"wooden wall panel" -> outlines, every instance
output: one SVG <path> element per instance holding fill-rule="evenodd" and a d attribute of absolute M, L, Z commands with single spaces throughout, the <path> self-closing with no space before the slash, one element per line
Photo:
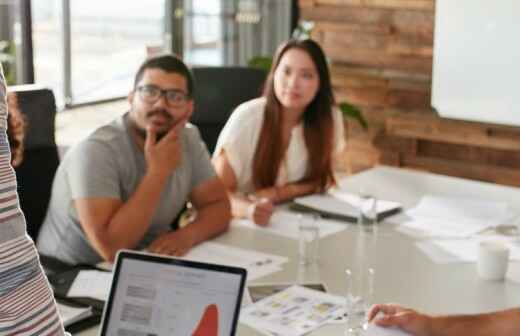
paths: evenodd
<path fill-rule="evenodd" d="M 434 30 L 435 0 L 299 0 L 301 19 L 313 21 L 315 26 L 311 35 L 323 48 L 331 62 L 332 83 L 338 102 L 347 101 L 360 107 L 369 123 L 369 131 L 363 131 L 360 126 L 350 120 L 346 122 L 348 147 L 345 162 L 347 171 L 354 172 L 368 168 L 379 163 L 417 168 L 445 174 L 513 185 L 520 185 L 520 146 L 520 128 L 450 120 L 438 118 L 430 107 Z"/>

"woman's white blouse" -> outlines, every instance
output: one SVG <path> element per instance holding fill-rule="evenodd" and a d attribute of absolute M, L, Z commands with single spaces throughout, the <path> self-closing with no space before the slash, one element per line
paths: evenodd
<path fill-rule="evenodd" d="M 237 180 L 237 192 L 248 193 L 254 191 L 252 180 L 252 174 L 253 160 L 264 119 L 264 114 L 266 99 L 262 97 L 244 103 L 237 107 L 228 120 L 218 139 L 214 155 L 218 155 L 224 149 L 230 165 L 233 170 Z M 303 134 L 303 122 L 292 128 L 289 145 L 278 174 L 276 185 L 282 185 L 299 181 L 305 177 L 308 161 L 308 155 Z M 343 117 L 338 109 L 333 109 L 334 129 L 334 141 L 333 160 L 338 160 L 345 146 Z M 338 166 L 333 162 L 333 167 Z"/>

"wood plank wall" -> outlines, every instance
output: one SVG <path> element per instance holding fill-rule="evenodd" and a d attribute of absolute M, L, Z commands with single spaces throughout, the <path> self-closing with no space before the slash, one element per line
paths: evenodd
<path fill-rule="evenodd" d="M 450 175 L 511 185 L 520 186 L 520 128 L 451 120 L 438 118 L 430 106 L 431 82 L 433 51 L 435 0 L 299 0 L 301 19 L 313 21 L 316 25 L 311 36 L 320 43 L 330 60 L 333 84 L 338 102 L 346 100 L 360 107 L 369 123 L 369 131 L 365 132 L 353 122 L 347 122 L 348 149 L 345 158 L 345 167 L 350 172 L 356 172 L 380 163 L 389 165 L 409 167 Z"/>

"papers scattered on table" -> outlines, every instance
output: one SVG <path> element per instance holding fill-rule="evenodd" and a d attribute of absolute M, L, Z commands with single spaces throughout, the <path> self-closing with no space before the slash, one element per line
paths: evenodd
<path fill-rule="evenodd" d="M 358 211 L 361 200 L 359 196 L 347 192 L 340 189 L 332 189 L 326 194 L 315 194 L 294 199 L 294 209 L 299 208 L 303 210 L 315 211 L 319 212 L 322 216 L 353 222 L 357 222 Z M 400 203 L 382 200 L 378 199 L 376 207 L 377 209 L 378 219 L 380 220 L 396 213 L 402 208 Z"/>
<path fill-rule="evenodd" d="M 245 219 L 235 219 L 232 221 L 232 225 L 239 226 L 244 226 L 253 229 L 259 230 L 292 239 L 299 239 L 299 230 L 298 215 L 297 213 L 283 210 L 277 210 L 273 215 L 268 226 L 262 226 L 256 225 L 253 221 Z M 345 223 L 340 223 L 332 220 L 320 219 L 318 223 L 320 229 L 319 234 L 321 238 L 334 234 L 346 229 Z"/>
<path fill-rule="evenodd" d="M 70 297 L 84 297 L 93 298 L 98 300 L 105 301 L 108 299 L 112 278 L 112 273 L 93 270 L 83 270 L 78 273 L 69 290 L 67 296 Z"/>
<path fill-rule="evenodd" d="M 488 224 L 474 224 L 463 221 L 455 221 L 447 219 L 446 220 L 435 218 L 427 218 L 425 217 L 421 218 L 413 218 L 401 224 L 398 230 L 405 233 L 409 233 L 405 229 L 415 230 L 423 235 L 430 237 L 447 238 L 466 238 L 478 233 L 488 228 Z"/>
<path fill-rule="evenodd" d="M 480 232 L 490 227 L 494 227 L 510 220 L 513 216 L 506 203 L 500 202 L 489 201 L 478 199 L 471 199 L 452 197 L 441 197 L 428 195 L 421 198 L 416 207 L 406 211 L 406 215 L 410 217 L 410 220 L 402 224 L 403 227 L 421 231 L 426 235 L 440 237 L 462 238 L 471 236 Z"/>
<path fill-rule="evenodd" d="M 256 329 L 286 336 L 300 336 L 318 328 L 330 320 L 343 315 L 345 299 L 341 296 L 337 296 L 313 290 L 299 286 L 292 286 L 285 290 L 257 302 L 244 308 L 241 313 L 240 321 L 245 324 Z"/>
<path fill-rule="evenodd" d="M 92 311 L 92 307 L 74 307 L 57 302 L 57 304 L 59 316 L 60 316 L 65 327 L 69 326 L 76 322 L 80 321 L 89 317 L 93 315 Z"/>
<path fill-rule="evenodd" d="M 416 246 L 434 261 L 434 262 L 442 264 L 447 263 L 469 263 L 476 262 L 478 257 L 478 244 L 482 241 L 490 240 L 495 241 L 500 241 L 507 245 L 510 249 L 510 261 L 520 261 L 520 243 L 515 239 L 495 235 L 491 236 L 485 235 L 467 239 L 452 239 L 424 241 L 416 243 Z"/>
<path fill-rule="evenodd" d="M 192 249 L 181 259 L 232 266 L 245 268 L 248 271 L 247 280 L 251 281 L 281 270 L 281 265 L 287 262 L 289 258 L 244 249 L 213 242 L 205 242 L 198 245 Z"/>

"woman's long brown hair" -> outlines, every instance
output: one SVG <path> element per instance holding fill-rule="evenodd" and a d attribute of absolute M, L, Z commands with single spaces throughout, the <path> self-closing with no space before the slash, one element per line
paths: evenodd
<path fill-rule="evenodd" d="M 315 97 L 303 113 L 304 137 L 308 154 L 309 164 L 304 180 L 315 184 L 318 189 L 323 191 L 327 186 L 335 182 L 332 171 L 332 155 L 334 136 L 332 109 L 335 103 L 330 80 L 330 76 L 325 56 L 319 45 L 310 39 L 305 40 L 291 40 L 282 45 L 278 49 L 265 86 L 263 94 L 267 101 L 265 111 L 264 120 L 260 134 L 253 162 L 253 183 L 255 190 L 270 187 L 275 184 L 286 148 L 282 148 L 282 136 L 281 119 L 282 107 L 274 92 L 274 73 L 279 64 L 282 57 L 290 49 L 297 48 L 307 53 L 315 64 L 319 77 L 320 85 Z"/>
<path fill-rule="evenodd" d="M 11 163 L 14 168 L 18 167 L 21 163 L 23 159 L 24 147 L 24 142 L 27 123 L 25 117 L 19 109 L 16 93 L 8 92 L 7 97 L 8 114 L 7 121 L 8 125 L 7 134 L 11 152 Z"/>

